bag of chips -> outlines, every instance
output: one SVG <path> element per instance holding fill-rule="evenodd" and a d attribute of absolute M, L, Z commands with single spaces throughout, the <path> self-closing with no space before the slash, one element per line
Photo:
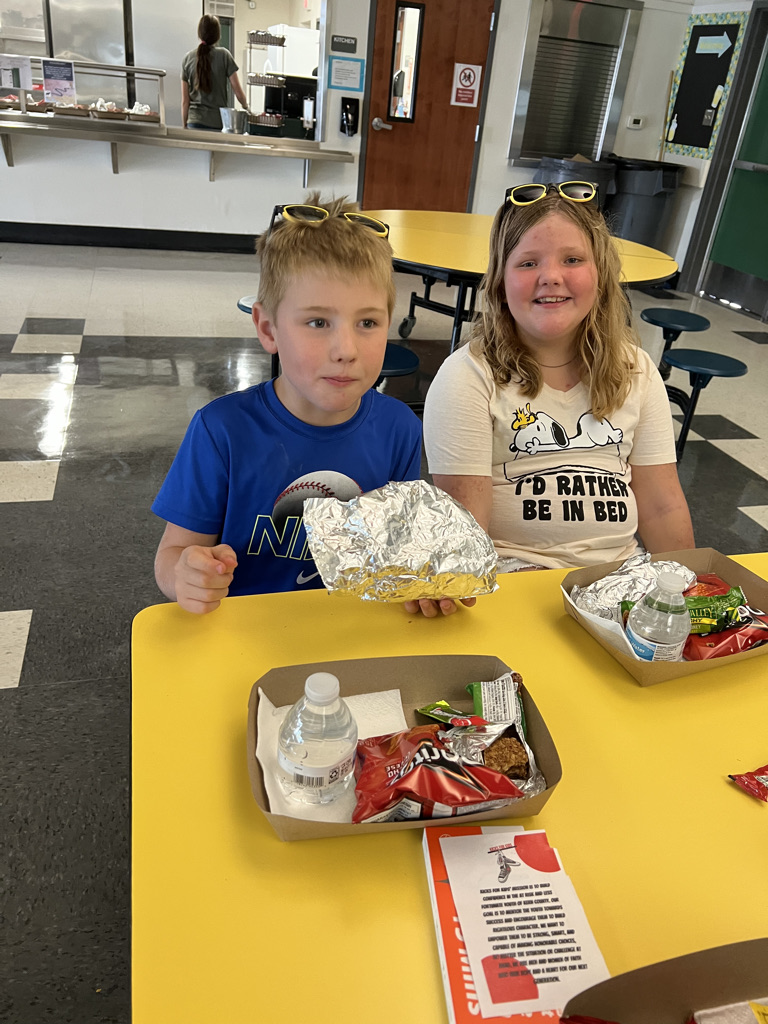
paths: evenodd
<path fill-rule="evenodd" d="M 359 741 L 356 774 L 357 803 L 352 818 L 353 822 L 380 822 L 448 817 L 492 809 L 542 791 L 546 784 L 527 746 L 518 736 L 516 726 L 502 723 L 497 725 L 483 725 L 444 729 L 439 724 L 421 725 L 406 731 Z M 514 780 L 502 771 L 488 765 L 488 759 L 500 766 L 508 762 L 511 769 L 526 777 Z"/>

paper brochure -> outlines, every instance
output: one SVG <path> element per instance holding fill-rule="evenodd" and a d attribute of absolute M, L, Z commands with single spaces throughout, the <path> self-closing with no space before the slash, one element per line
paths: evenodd
<path fill-rule="evenodd" d="M 555 1019 L 570 997 L 609 976 L 580 902 L 557 854 L 542 831 L 516 831 L 500 826 L 495 829 L 426 829 L 424 842 L 431 887 L 451 1020 L 459 1024 L 479 1017 L 492 1021 L 511 1019 Z M 451 961 L 446 946 L 447 896 L 454 909 L 450 923 L 464 948 Z M 457 1001 L 463 985 L 465 998 Z M 465 1008 L 470 1015 L 460 1016 Z"/>

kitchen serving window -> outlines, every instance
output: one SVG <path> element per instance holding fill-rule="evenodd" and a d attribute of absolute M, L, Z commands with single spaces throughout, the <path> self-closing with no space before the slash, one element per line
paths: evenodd
<path fill-rule="evenodd" d="M 594 161 L 613 148 L 643 4 L 637 0 L 533 0 L 513 120 L 509 157 L 519 164 L 535 163 L 543 157 L 569 158 L 578 153 Z"/>

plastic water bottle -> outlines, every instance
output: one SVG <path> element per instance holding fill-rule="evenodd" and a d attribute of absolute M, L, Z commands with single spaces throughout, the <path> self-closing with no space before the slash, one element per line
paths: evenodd
<path fill-rule="evenodd" d="M 654 586 L 645 596 L 632 607 L 627 620 L 626 635 L 635 653 L 642 659 L 648 661 L 681 661 L 684 646 L 691 629 L 691 620 L 683 595 L 685 580 L 674 572 L 665 571 L 660 573 Z"/>
<path fill-rule="evenodd" d="M 310 675 L 305 682 L 305 694 L 289 711 L 280 728 L 278 739 L 278 778 L 283 790 L 290 798 L 306 803 L 329 803 L 345 793 L 353 774 L 358 734 L 357 724 L 346 703 L 339 696 L 339 679 L 330 673 L 321 672 Z"/>

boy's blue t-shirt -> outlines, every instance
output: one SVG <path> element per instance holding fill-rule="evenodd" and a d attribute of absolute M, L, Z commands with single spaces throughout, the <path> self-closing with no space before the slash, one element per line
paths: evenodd
<path fill-rule="evenodd" d="M 369 389 L 362 397 L 360 407 L 351 419 L 336 426 L 318 427 L 307 424 L 290 414 L 276 397 L 272 381 L 214 400 L 195 414 L 151 511 L 163 519 L 190 531 L 215 535 L 235 550 L 239 562 L 229 592 L 231 596 L 323 587 L 308 548 L 302 518 L 303 499 L 312 496 L 335 496 L 344 500 L 395 481 L 419 479 L 421 463 L 421 422 L 404 403 Z"/>

